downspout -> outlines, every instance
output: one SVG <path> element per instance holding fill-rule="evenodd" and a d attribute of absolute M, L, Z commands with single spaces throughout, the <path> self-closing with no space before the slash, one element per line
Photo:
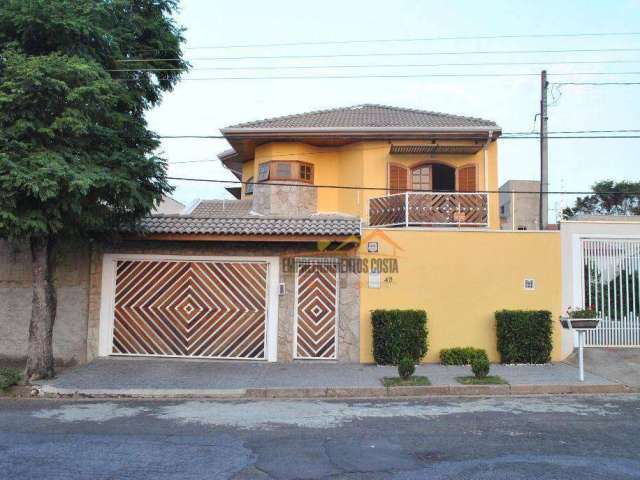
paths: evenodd
<path fill-rule="evenodd" d="M 487 140 L 483 148 L 484 160 L 484 188 L 485 192 L 489 192 L 488 171 L 488 148 L 492 138 L 493 130 L 489 130 Z M 491 224 L 491 216 L 490 199 L 490 195 L 491 194 L 487 193 L 487 223 L 489 227 Z"/>

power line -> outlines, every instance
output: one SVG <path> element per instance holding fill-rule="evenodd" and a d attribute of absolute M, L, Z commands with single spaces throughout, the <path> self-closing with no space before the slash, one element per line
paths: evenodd
<path fill-rule="evenodd" d="M 407 68 L 472 66 L 502 66 L 525 65 L 568 65 L 577 64 L 581 65 L 592 64 L 635 64 L 640 63 L 640 60 L 595 60 L 591 61 L 558 61 L 518 62 L 469 62 L 447 63 L 411 64 L 372 64 L 328 65 L 309 65 L 263 66 L 257 65 L 242 67 L 244 66 L 196 67 L 190 70 L 208 71 L 229 70 L 281 70 L 304 69 L 318 69 L 322 68 L 331 69 L 354 68 Z M 132 68 L 108 69 L 107 72 L 160 72 L 181 71 L 184 69 L 178 68 L 144 68 L 140 69 Z"/>
<path fill-rule="evenodd" d="M 290 80 L 345 79 L 372 78 L 416 78 L 439 77 L 459 77 L 463 78 L 476 77 L 523 77 L 538 76 L 540 73 L 490 73 L 486 74 L 474 73 L 447 73 L 443 74 L 374 74 L 352 75 L 336 75 L 304 76 L 277 75 L 269 76 L 258 76 L 242 77 L 238 76 L 224 77 L 200 77 L 182 78 L 181 81 L 214 81 L 257 80 Z"/>
<path fill-rule="evenodd" d="M 185 164 L 200 163 L 221 161 L 218 159 L 204 159 L 202 160 L 189 160 L 185 161 L 167 162 L 168 165 Z"/>
<path fill-rule="evenodd" d="M 458 36 L 425 37 L 409 38 L 394 38 L 359 40 L 310 41 L 302 42 L 274 43 L 252 44 L 237 44 L 185 47 L 185 49 L 219 49 L 242 48 L 256 48 L 273 47 L 296 46 L 339 45 L 373 43 L 394 43 L 440 41 L 473 40 L 507 39 L 522 38 L 560 38 L 583 37 L 628 36 L 633 36 L 640 35 L 640 32 L 597 32 L 595 33 L 570 33 L 548 34 L 516 34 L 494 35 Z"/>
<path fill-rule="evenodd" d="M 548 135 L 544 138 L 551 139 L 636 139 L 640 138 L 640 135 L 591 135 L 587 136 L 581 135 L 568 136 L 558 135 Z M 520 139 L 534 139 L 538 140 L 540 137 L 537 135 L 527 136 L 523 135 L 521 136 L 501 136 L 500 139 L 507 139 L 511 140 Z"/>
<path fill-rule="evenodd" d="M 378 52 L 358 53 L 336 54 L 275 55 L 208 57 L 192 58 L 187 60 L 194 61 L 246 60 L 261 59 L 293 59 L 316 58 L 344 58 L 367 57 L 404 56 L 425 56 L 448 55 L 489 55 L 512 54 L 551 53 L 592 53 L 615 52 L 635 52 L 640 50 L 640 48 L 599 48 L 597 49 L 545 49 L 523 50 L 482 50 L 460 51 L 441 51 L 419 52 Z M 151 58 L 128 59 L 115 60 L 120 63 L 144 62 L 179 61 L 183 61 L 186 59 L 173 57 L 167 58 Z"/>
<path fill-rule="evenodd" d="M 394 191 L 398 189 L 387 187 L 364 187 L 345 185 L 319 184 L 320 185 L 282 182 L 269 182 L 269 185 L 282 186 L 289 186 L 305 188 L 314 188 L 318 189 L 323 188 L 342 189 L 364 191 Z M 178 177 L 167 177 L 167 179 L 177 181 L 186 181 L 216 183 L 229 183 L 247 185 L 259 185 L 264 182 L 250 182 L 239 180 L 227 180 L 198 178 Z M 547 191 L 546 194 L 584 195 L 616 195 L 635 196 L 640 195 L 640 191 L 636 192 L 608 192 L 586 191 Z M 540 191 L 491 190 L 478 190 L 476 191 L 467 193 L 476 193 L 497 194 L 501 193 L 528 194 L 540 194 Z M 407 189 L 406 192 L 431 193 L 458 193 L 460 192 Z"/>
<path fill-rule="evenodd" d="M 597 133 L 631 133 L 640 132 L 640 130 L 632 129 L 622 129 L 620 130 L 586 130 L 564 131 L 557 131 L 549 132 L 550 135 L 546 138 L 555 139 L 611 139 L 620 138 L 624 139 L 633 138 L 640 138 L 638 135 L 569 135 L 572 134 Z M 165 139 L 226 139 L 226 137 L 219 135 L 169 135 L 165 136 L 161 135 L 158 138 Z M 500 139 L 537 139 L 540 137 L 530 132 L 504 132 Z M 306 154 L 325 153 L 323 152 L 309 152 Z"/>
<path fill-rule="evenodd" d="M 618 85 L 625 86 L 640 85 L 640 82 L 554 82 L 555 85 L 559 85 L 568 86 L 577 85 L 598 86 L 611 86 Z"/>
<path fill-rule="evenodd" d="M 161 135 L 157 138 L 166 139 L 225 139 L 225 137 L 221 135 Z"/>
<path fill-rule="evenodd" d="M 550 134 L 575 134 L 598 133 L 627 133 L 640 132 L 640 129 L 619 129 L 617 130 L 584 130 L 562 131 L 555 131 L 547 132 Z M 528 131 L 524 131 L 522 132 L 503 132 L 504 134 L 509 135 L 530 135 L 534 132 Z"/>
<path fill-rule="evenodd" d="M 449 78 L 453 77 L 464 78 L 471 78 L 516 77 L 537 77 L 540 73 L 476 73 L 471 72 L 467 73 L 402 74 L 372 74 L 350 75 L 290 76 L 290 75 L 256 76 L 242 77 L 238 76 L 224 77 L 200 77 L 182 78 L 181 81 L 220 81 L 253 80 L 311 80 L 336 79 L 390 78 Z M 602 75 L 640 75 L 640 71 L 629 71 L 625 72 L 564 72 L 549 74 L 556 76 L 579 76 Z M 560 82 L 553 85 L 633 85 L 638 84 L 635 82 Z M 117 78 L 117 80 L 126 81 L 137 81 L 140 79 L 134 78 Z"/>

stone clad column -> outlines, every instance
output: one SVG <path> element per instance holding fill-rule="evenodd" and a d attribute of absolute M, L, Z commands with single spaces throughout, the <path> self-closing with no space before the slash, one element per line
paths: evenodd
<path fill-rule="evenodd" d="M 269 181 L 255 185 L 254 187 L 252 211 L 265 215 L 274 215 L 294 217 L 306 216 L 317 212 L 317 189 L 310 186 L 306 183 L 297 181 L 287 180 L 280 181 Z M 296 184 L 294 185 L 276 185 L 279 183 Z"/>

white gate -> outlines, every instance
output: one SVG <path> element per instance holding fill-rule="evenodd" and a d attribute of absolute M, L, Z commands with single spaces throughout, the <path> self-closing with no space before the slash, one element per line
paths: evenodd
<path fill-rule="evenodd" d="M 622 239 L 603 238 L 599 239 L 581 239 L 582 265 L 582 300 L 584 307 L 594 307 L 602 319 L 597 329 L 586 334 L 585 346 L 638 347 L 640 343 L 640 239 Z"/>

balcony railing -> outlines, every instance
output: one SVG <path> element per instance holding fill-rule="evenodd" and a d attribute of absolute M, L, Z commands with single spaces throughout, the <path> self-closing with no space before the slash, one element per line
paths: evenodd
<path fill-rule="evenodd" d="M 473 226 L 480 227 L 488 225 L 488 197 L 486 193 L 473 193 L 453 192 L 449 193 L 437 192 L 407 192 L 369 199 L 369 225 L 374 226 L 396 226 L 400 227 L 417 226 Z"/>

